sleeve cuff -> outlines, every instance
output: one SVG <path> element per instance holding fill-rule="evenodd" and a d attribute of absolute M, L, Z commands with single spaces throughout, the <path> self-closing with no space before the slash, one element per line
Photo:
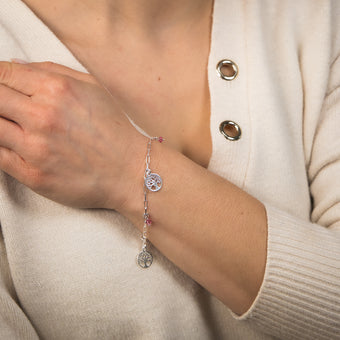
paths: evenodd
<path fill-rule="evenodd" d="M 267 260 L 264 280 L 257 296 L 249 310 L 241 316 L 233 315 L 237 320 L 253 324 L 260 327 L 265 332 L 280 338 L 297 339 L 340 339 L 340 232 L 335 230 L 330 230 L 310 222 L 301 220 L 266 204 L 268 227 Z"/>

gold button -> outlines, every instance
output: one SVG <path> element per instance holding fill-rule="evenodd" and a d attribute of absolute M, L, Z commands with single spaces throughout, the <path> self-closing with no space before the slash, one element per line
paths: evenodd
<path fill-rule="evenodd" d="M 223 136 L 227 139 L 233 141 L 240 139 L 241 135 L 241 130 L 239 126 L 239 125 L 232 121 L 224 121 L 220 124 L 219 129 L 220 131 Z"/>
<path fill-rule="evenodd" d="M 227 81 L 229 81 L 233 80 L 237 77 L 238 73 L 238 67 L 233 61 L 225 59 L 224 59 L 220 61 L 219 62 L 216 67 L 219 77 Z"/>

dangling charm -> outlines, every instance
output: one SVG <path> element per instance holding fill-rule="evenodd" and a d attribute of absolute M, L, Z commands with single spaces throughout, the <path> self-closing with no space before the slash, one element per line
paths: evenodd
<path fill-rule="evenodd" d="M 145 249 L 143 249 L 139 254 L 137 258 L 137 262 L 140 267 L 144 269 L 145 269 L 149 268 L 152 264 L 153 260 L 153 258 L 152 254 Z"/>
<path fill-rule="evenodd" d="M 162 187 L 162 179 L 158 174 L 154 173 L 151 173 L 147 175 L 144 182 L 145 182 L 145 186 L 146 186 L 148 190 L 155 192 L 159 191 Z"/>

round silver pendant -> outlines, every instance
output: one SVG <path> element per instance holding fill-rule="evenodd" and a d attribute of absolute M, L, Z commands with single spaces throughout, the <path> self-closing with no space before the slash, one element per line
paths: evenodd
<path fill-rule="evenodd" d="M 144 269 L 148 268 L 152 265 L 153 259 L 153 257 L 151 253 L 145 250 L 144 250 L 140 252 L 137 258 L 137 262 L 140 267 Z"/>
<path fill-rule="evenodd" d="M 150 173 L 145 179 L 145 186 L 146 186 L 148 190 L 155 192 L 159 191 L 162 187 L 162 180 L 161 178 L 158 174 L 154 173 Z"/>

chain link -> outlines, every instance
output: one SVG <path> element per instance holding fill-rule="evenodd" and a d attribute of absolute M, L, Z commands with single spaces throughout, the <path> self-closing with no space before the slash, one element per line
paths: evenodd
<path fill-rule="evenodd" d="M 148 268 L 151 266 L 153 257 L 151 253 L 147 251 L 147 244 L 148 228 L 152 223 L 148 210 L 149 208 L 148 195 L 148 189 L 146 185 L 146 180 L 151 174 L 150 166 L 151 160 L 151 148 L 153 140 L 157 140 L 161 143 L 164 139 L 161 137 L 151 137 L 148 142 L 147 147 L 147 152 L 145 161 L 146 165 L 144 176 L 144 184 L 143 188 L 144 198 L 144 222 L 141 240 L 142 240 L 142 250 L 139 254 L 137 258 L 139 266 L 143 268 Z M 157 191 L 161 188 L 159 187 Z M 158 177 L 160 176 L 156 174 Z"/>

